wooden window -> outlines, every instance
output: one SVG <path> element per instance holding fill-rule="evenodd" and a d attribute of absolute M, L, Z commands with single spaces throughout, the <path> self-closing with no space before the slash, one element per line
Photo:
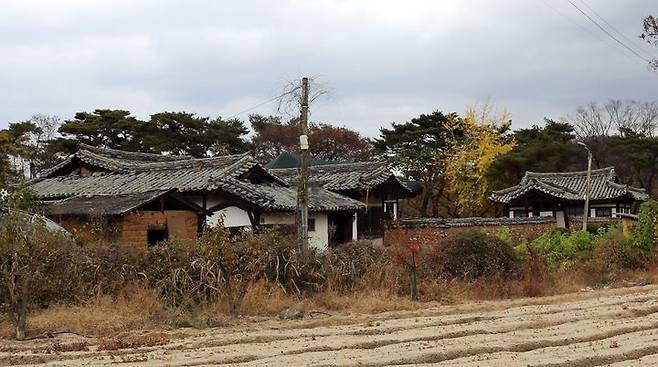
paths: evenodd
<path fill-rule="evenodd" d="M 524 210 L 513 210 L 514 218 L 524 218 L 528 217 L 528 211 Z"/>
<path fill-rule="evenodd" d="M 595 208 L 595 216 L 598 217 L 612 217 L 612 208 L 608 207 L 603 207 L 601 208 Z"/>
<path fill-rule="evenodd" d="M 578 206 L 579 205 L 573 206 L 573 205 L 567 207 L 567 215 L 570 217 L 582 217 L 584 212 L 584 205 Z"/>
<path fill-rule="evenodd" d="M 308 231 L 310 232 L 314 232 L 316 229 L 315 222 L 315 218 L 309 218 L 308 221 Z"/>

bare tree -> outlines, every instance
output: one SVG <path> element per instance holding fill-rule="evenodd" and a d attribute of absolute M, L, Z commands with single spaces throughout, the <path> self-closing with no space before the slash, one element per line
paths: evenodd
<path fill-rule="evenodd" d="M 567 117 L 567 120 L 574 126 L 576 134 L 580 137 L 605 136 L 609 135 L 613 125 L 609 119 L 605 119 L 602 113 L 602 109 L 597 102 L 591 102 L 585 106 L 579 106 L 576 111 L 576 115 L 572 117 Z"/>
<path fill-rule="evenodd" d="M 48 229 L 42 218 L 18 209 L 31 207 L 31 199 L 28 191 L 20 190 L 9 195 L 5 195 L 0 204 L 4 211 L 0 216 L 0 311 L 6 314 L 15 328 L 15 337 L 20 340 L 25 338 L 28 312 L 30 307 L 37 304 L 44 305 L 51 301 L 63 300 L 72 295 L 73 286 L 78 278 L 72 274 L 72 270 L 79 269 L 77 263 L 82 257 L 78 247 L 64 233 Z"/>
<path fill-rule="evenodd" d="M 29 120 L 38 127 L 39 133 L 35 135 L 37 146 L 40 141 L 42 143 L 46 141 L 51 140 L 57 136 L 57 131 L 61 124 L 61 120 L 59 116 L 55 115 L 39 114 L 34 114 Z"/>
<path fill-rule="evenodd" d="M 643 32 L 640 36 L 640 38 L 646 41 L 650 44 L 657 45 L 658 47 L 658 18 L 653 16 L 647 16 L 643 21 Z M 654 70 L 658 70 L 658 58 L 653 58 L 649 63 L 649 67 Z"/>
<path fill-rule="evenodd" d="M 285 83 L 282 94 L 278 98 L 278 105 L 277 112 L 286 115 L 291 119 L 295 120 L 299 118 L 299 113 L 302 97 L 302 92 L 299 80 L 295 80 Z M 330 94 L 330 88 L 324 83 L 320 82 L 317 77 L 309 78 L 310 87 L 309 104 L 310 105 L 321 97 Z"/>
<path fill-rule="evenodd" d="M 658 131 L 658 102 L 646 102 L 634 100 L 628 100 L 612 99 L 604 104 L 600 104 L 596 102 L 591 102 L 585 106 L 581 106 L 576 110 L 576 114 L 572 116 L 568 116 L 565 120 L 573 125 L 579 138 L 607 136 L 618 134 L 632 133 L 641 135 L 652 136 Z"/>
<path fill-rule="evenodd" d="M 658 130 L 658 102 L 639 102 L 639 114 L 638 121 L 639 125 L 645 133 L 647 135 L 653 136 Z"/>
<path fill-rule="evenodd" d="M 29 121 L 37 127 L 34 134 L 32 134 L 30 144 L 34 150 L 34 156 L 29 165 L 30 177 L 35 177 L 39 167 L 52 166 L 58 158 L 50 152 L 46 151 L 45 147 L 47 146 L 48 142 L 54 140 L 58 135 L 58 130 L 62 123 L 60 117 L 56 115 L 38 114 L 33 114 Z"/>

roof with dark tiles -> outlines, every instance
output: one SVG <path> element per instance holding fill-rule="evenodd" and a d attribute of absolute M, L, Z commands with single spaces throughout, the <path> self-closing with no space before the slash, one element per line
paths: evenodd
<path fill-rule="evenodd" d="M 37 179 L 31 181 L 29 185 L 39 199 L 48 201 L 60 200 L 59 206 L 52 206 L 53 210 L 66 211 L 87 210 L 93 205 L 108 206 L 108 215 L 138 202 L 150 193 L 159 192 L 186 192 L 218 190 L 236 196 L 265 211 L 291 211 L 296 209 L 296 190 L 287 186 L 287 182 L 265 170 L 252 156 L 245 154 L 199 159 L 188 157 L 178 159 L 171 157 L 161 160 L 151 154 L 135 153 L 81 146 L 81 149 L 65 161 Z M 309 191 L 310 211 L 354 211 L 363 207 L 363 203 L 316 186 Z M 75 169 L 65 174 L 59 169 L 67 165 L 76 166 L 76 159 L 104 170 L 85 175 Z M 257 172 L 261 179 L 259 183 L 252 182 L 245 174 Z M 101 201 L 111 201 L 113 197 L 119 198 L 116 207 L 111 204 L 101 205 Z"/>
<path fill-rule="evenodd" d="M 489 199 L 495 202 L 507 204 L 533 190 L 539 191 L 556 198 L 571 201 L 584 201 L 586 187 L 587 171 L 552 173 L 541 173 L 528 171 L 519 184 L 505 189 L 492 192 Z M 616 174 L 613 167 L 591 170 L 591 181 L 590 200 L 609 200 L 624 197 L 628 197 L 640 201 L 647 201 L 649 197 L 643 189 L 633 187 L 618 183 Z"/>
<path fill-rule="evenodd" d="M 339 192 L 357 191 L 374 188 L 384 183 L 389 180 L 393 180 L 399 183 L 399 185 L 411 194 L 417 193 L 419 187 L 410 181 L 396 175 L 392 171 L 385 162 L 356 162 L 352 163 L 326 164 L 310 167 L 310 181 L 316 183 L 329 190 Z M 291 185 L 295 184 L 298 174 L 298 169 L 271 169 L 270 172 L 288 181 Z"/>

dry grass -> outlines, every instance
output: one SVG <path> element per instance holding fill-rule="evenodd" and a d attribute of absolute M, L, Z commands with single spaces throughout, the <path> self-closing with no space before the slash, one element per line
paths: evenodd
<path fill-rule="evenodd" d="M 253 316 L 275 316 L 281 311 L 300 302 L 299 298 L 293 295 L 288 294 L 280 287 L 272 283 L 262 281 L 253 285 L 246 294 L 242 309 L 243 314 Z M 223 309 L 226 310 L 226 304 Z"/>
<path fill-rule="evenodd" d="M 444 304 L 456 304 L 471 301 L 546 296 L 575 292 L 586 287 L 623 286 L 641 283 L 658 283 L 658 267 L 653 266 L 643 271 L 621 271 L 612 277 L 603 278 L 593 268 L 584 268 L 513 279 L 495 276 L 470 282 L 458 280 L 425 280 L 420 284 L 421 302 L 411 301 L 407 295 L 396 292 L 406 289 L 404 283 L 392 288 L 380 283 L 378 287 L 363 287 L 350 293 L 327 290 L 306 296 L 302 299 L 295 295 L 286 293 L 281 287 L 264 281 L 254 284 L 246 296 L 242 309 L 244 316 L 272 317 L 288 307 L 303 302 L 306 309 L 373 314 L 390 311 L 403 311 L 416 310 L 425 306 L 427 302 L 438 302 Z M 124 289 L 118 297 L 100 295 L 81 305 L 62 305 L 35 312 L 28 319 L 28 335 L 35 335 L 50 331 L 68 331 L 90 336 L 113 338 L 122 333 L 137 330 L 158 330 L 185 327 L 201 328 L 231 326 L 244 322 L 228 317 L 226 301 L 221 300 L 215 303 L 181 309 L 167 307 L 155 291 L 142 287 L 135 286 Z M 0 318 L 0 338 L 13 338 L 13 330 L 8 320 Z"/>
<path fill-rule="evenodd" d="M 98 296 L 84 304 L 75 306 L 65 305 L 55 306 L 41 311 L 35 312 L 28 317 L 28 333 L 32 335 L 41 334 L 47 331 L 68 331 L 90 336 L 111 335 L 126 331 L 140 329 L 149 329 L 166 326 L 172 326 L 172 321 L 177 319 L 176 313 L 165 308 L 154 291 L 138 287 L 129 287 L 123 291 L 121 295 L 115 298 L 103 295 Z M 9 323 L 1 323 L 0 328 L 0 337 L 8 338 L 13 336 L 13 331 Z"/>

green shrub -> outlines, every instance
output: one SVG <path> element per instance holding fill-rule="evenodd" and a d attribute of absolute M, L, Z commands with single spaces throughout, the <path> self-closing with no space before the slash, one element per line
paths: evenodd
<path fill-rule="evenodd" d="M 637 250 L 645 252 L 651 252 L 655 248 L 656 232 L 656 225 L 658 222 L 658 201 L 650 200 L 640 205 L 639 219 L 637 222 L 629 243 L 631 250 Z"/>
<path fill-rule="evenodd" d="M 561 231 L 552 231 L 532 241 L 532 245 L 545 256 L 548 263 L 552 266 L 563 266 L 568 265 L 572 262 L 585 256 L 589 255 L 595 246 L 594 235 L 584 231 L 578 231 L 570 233 L 564 233 Z"/>
<path fill-rule="evenodd" d="M 452 277 L 470 280 L 485 276 L 493 275 L 512 276 L 518 271 L 519 259 L 513 247 L 496 236 L 478 232 L 467 232 L 453 237 L 441 248 L 436 259 L 438 269 L 441 273 Z"/>
<path fill-rule="evenodd" d="M 556 229 L 532 241 L 531 245 L 544 256 L 549 266 L 556 268 L 567 268 L 571 266 L 591 259 L 595 251 L 599 247 L 604 246 L 606 252 L 615 253 L 614 261 L 620 264 L 628 260 L 622 260 L 627 256 L 626 242 L 623 238 L 620 226 L 615 226 L 601 227 L 594 233 L 582 231 L 569 232 L 562 229 Z M 520 254 L 524 254 L 524 246 L 517 246 L 517 250 Z"/>
<path fill-rule="evenodd" d="M 496 232 L 496 237 L 507 243 L 511 243 L 512 238 L 511 237 L 511 232 L 509 227 L 505 226 L 498 228 Z"/>
<path fill-rule="evenodd" d="M 615 278 L 615 275 L 623 269 L 637 267 L 639 259 L 629 251 L 628 241 L 621 230 L 609 230 L 597 237 L 596 244 L 596 248 L 594 249 L 592 259 L 588 265 L 592 273 L 598 275 L 600 283 L 605 283 Z"/>

